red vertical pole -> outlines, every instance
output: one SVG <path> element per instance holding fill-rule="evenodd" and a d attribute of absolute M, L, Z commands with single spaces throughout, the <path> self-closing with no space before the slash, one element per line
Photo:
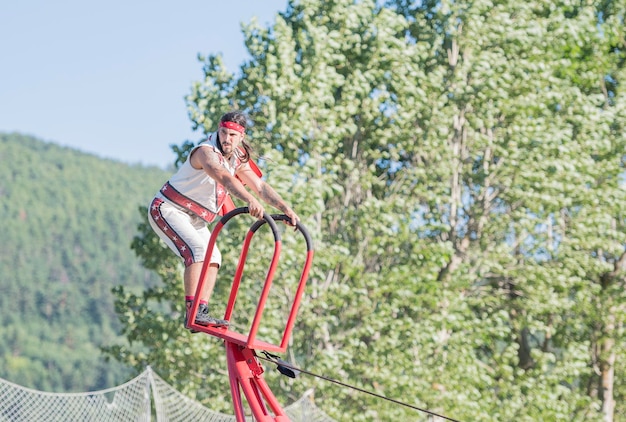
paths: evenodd
<path fill-rule="evenodd" d="M 248 232 L 242 249 L 233 281 L 227 305 L 225 315 L 223 319 L 230 320 L 232 315 L 238 291 L 243 273 L 246 259 L 248 252 L 251 239 L 254 233 L 252 232 Z"/>
<path fill-rule="evenodd" d="M 267 298 L 268 297 L 275 271 L 277 266 L 281 248 L 281 241 L 278 239 L 275 243 L 275 251 L 266 278 L 252 323 L 248 339 L 248 343 L 249 345 L 254 343 L 264 309 Z"/>
<path fill-rule="evenodd" d="M 236 420 L 238 422 L 245 422 L 245 416 L 238 377 L 237 376 L 236 359 L 232 356 L 233 352 L 232 348 L 233 344 L 229 342 L 226 342 L 227 363 L 228 367 L 230 386 L 232 399 Z"/>
<path fill-rule="evenodd" d="M 309 250 L 307 253 L 307 259 L 301 275 L 299 283 L 289 316 L 280 346 L 285 349 L 295 322 L 295 320 L 306 284 L 306 282 L 313 256 L 313 250 Z"/>
<path fill-rule="evenodd" d="M 262 376 L 264 371 L 259 362 L 253 349 L 230 342 L 225 341 L 233 405 L 237 422 L 246 422 L 241 397 L 241 391 L 243 391 L 256 422 L 290 422 L 289 418 L 280 405 Z"/>

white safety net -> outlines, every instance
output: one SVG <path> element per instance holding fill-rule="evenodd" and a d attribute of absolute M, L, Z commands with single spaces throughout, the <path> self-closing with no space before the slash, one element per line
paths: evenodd
<path fill-rule="evenodd" d="M 235 416 L 215 412 L 188 398 L 176 390 L 164 381 L 157 375 L 153 373 L 153 392 L 158 422 L 166 421 L 171 422 L 199 421 L 214 422 L 232 422 L 236 421 Z M 292 422 L 333 422 L 335 421 L 314 405 L 313 400 L 313 390 L 308 390 L 300 399 L 283 409 Z M 249 416 L 248 421 L 255 420 Z"/>
<path fill-rule="evenodd" d="M 149 371 L 147 370 L 139 376 L 125 384 L 110 389 L 86 393 L 49 393 L 25 388 L 7 381 L 0 379 L 0 421 L 15 422 L 30 422 L 34 421 L 61 422 L 73 421 L 78 422 L 98 421 L 125 422 L 131 421 L 148 422 L 151 416 Z"/>
<path fill-rule="evenodd" d="M 85 393 L 51 393 L 28 389 L 0 378 L 0 422 L 30 422 L 34 421 L 61 422 L 73 421 L 80 422 L 126 422 L 130 421 L 147 422 L 154 420 L 158 422 L 181 422 L 192 421 L 215 422 L 236 422 L 235 416 L 212 411 L 199 403 L 181 394 L 147 367 L 145 371 L 132 380 L 120 386 L 105 390 Z M 331 418 L 314 405 L 312 389 L 303 395 L 299 400 L 284 408 L 285 412 L 293 422 L 335 422 Z M 250 417 L 249 421 L 255 420 Z"/>
<path fill-rule="evenodd" d="M 156 412 L 156 421 L 161 422 L 198 421 L 215 422 L 237 421 L 235 417 L 210 410 L 199 403 L 185 396 L 168 384 L 157 375 L 153 373 L 153 393 Z"/>

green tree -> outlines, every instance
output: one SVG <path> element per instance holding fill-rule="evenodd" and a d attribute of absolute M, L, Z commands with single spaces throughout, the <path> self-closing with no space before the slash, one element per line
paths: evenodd
<path fill-rule="evenodd" d="M 465 4 L 426 1 L 413 9 L 400 5 L 407 17 L 417 17 L 411 31 L 416 41 L 423 40 L 439 48 L 438 60 L 428 78 L 426 91 L 443 100 L 442 108 L 436 107 L 427 121 L 437 122 L 436 132 L 426 131 L 428 138 L 446 140 L 441 178 L 451 182 L 436 197 L 449 199 L 447 205 L 433 213 L 437 221 L 447 226 L 439 240 L 452 241 L 453 253 L 438 278 L 443 281 L 469 274 L 472 291 L 463 291 L 485 327 L 507 327 L 503 337 L 478 355 L 494 372 L 480 394 L 495 393 L 488 413 L 505 420 L 525 418 L 569 419 L 612 418 L 613 386 L 610 381 L 616 356 L 615 342 L 624 344 L 614 326 L 623 326 L 623 309 L 613 301 L 623 302 L 624 267 L 620 261 L 624 253 L 624 165 L 623 97 L 607 83 L 623 72 L 623 53 L 615 47 L 623 41 L 623 10 L 577 5 L 567 2 L 518 4 L 506 1 Z M 610 273 L 614 287 L 607 289 L 600 280 Z M 451 123 L 444 134 L 440 132 L 446 121 Z M 598 402 L 602 402 L 602 412 L 594 413 Z"/>
<path fill-rule="evenodd" d="M 243 28 L 251 57 L 236 76 L 224 69 L 220 56 L 204 58 L 205 79 L 195 84 L 188 99 L 190 117 L 196 126 L 211 131 L 226 108 L 246 109 L 255 122 L 250 133 L 268 178 L 279 184 L 314 235 L 316 255 L 306 296 L 289 351 L 289 361 L 308 370 L 463 420 L 613 420 L 624 416 L 624 384 L 614 373 L 624 369 L 624 269 L 626 196 L 624 187 L 625 101 L 619 85 L 624 76 L 624 1 L 602 3 L 485 1 L 390 1 L 384 7 L 373 1 L 323 1 L 291 1 L 270 29 L 251 24 Z M 415 411 L 303 376 L 297 383 L 273 378 L 271 384 L 286 389 L 286 398 L 297 397 L 304 389 L 315 387 L 323 409 L 339 420 L 416 420 Z M 280 326 L 279 313 L 269 312 L 269 325 Z"/>

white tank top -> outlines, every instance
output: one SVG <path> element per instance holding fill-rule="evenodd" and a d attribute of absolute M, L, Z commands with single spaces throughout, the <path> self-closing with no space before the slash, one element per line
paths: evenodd
<path fill-rule="evenodd" d="M 230 160 L 225 159 L 217 146 L 217 132 L 209 134 L 206 140 L 202 142 L 192 150 L 184 163 L 162 188 L 159 194 L 162 198 L 197 215 L 206 221 L 211 223 L 222 206 L 228 193 L 224 187 L 213 179 L 202 169 L 195 169 L 190 163 L 191 155 L 197 148 L 212 148 L 217 154 L 222 165 L 233 175 L 241 163 L 235 153 Z"/>

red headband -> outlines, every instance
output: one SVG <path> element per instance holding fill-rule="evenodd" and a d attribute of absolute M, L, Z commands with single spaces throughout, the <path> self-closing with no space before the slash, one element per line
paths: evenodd
<path fill-rule="evenodd" d="M 245 133 L 245 128 L 237 123 L 229 121 L 224 121 L 226 122 L 221 122 L 219 123 L 219 127 L 223 127 L 237 131 L 243 134 Z"/>

